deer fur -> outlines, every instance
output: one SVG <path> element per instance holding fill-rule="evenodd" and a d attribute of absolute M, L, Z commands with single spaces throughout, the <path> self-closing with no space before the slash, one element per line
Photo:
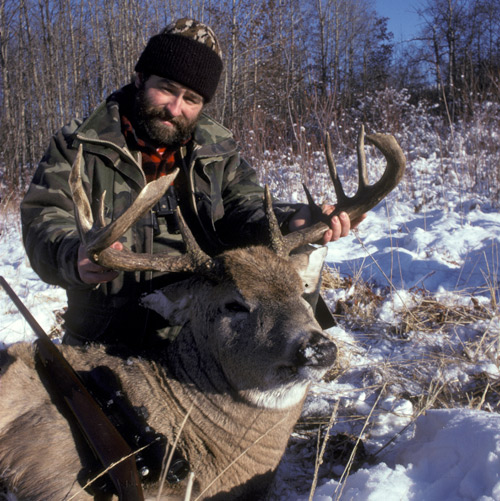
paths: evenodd
<path fill-rule="evenodd" d="M 179 335 L 163 349 L 130 358 L 109 354 L 105 347 L 93 346 L 85 348 L 59 347 L 74 369 L 82 374 L 104 365 L 112 370 L 133 406 L 147 408 L 149 426 L 167 437 L 170 444 L 180 435 L 178 448 L 189 462 L 195 478 L 193 499 L 228 500 L 261 500 L 271 482 L 293 428 L 300 415 L 309 383 L 322 377 L 336 359 L 336 346 L 321 330 L 315 319 L 311 308 L 302 296 L 312 277 L 308 268 L 306 287 L 301 278 L 306 266 L 280 257 L 263 246 L 225 252 L 215 259 L 212 276 L 193 275 L 186 280 L 171 285 L 143 299 L 145 305 L 159 312 L 173 324 L 183 326 Z M 86 450 L 71 421 L 57 404 L 57 398 L 48 393 L 36 369 L 34 345 L 21 343 L 12 346 L 0 356 L 0 476 L 20 501 L 64 500 L 74 495 L 77 500 L 93 499 L 90 494 L 81 490 L 81 473 L 90 467 Z M 173 486 L 166 484 L 163 489 L 165 499 L 183 499 L 185 482 Z M 145 484 L 145 494 L 155 500 L 159 486 Z M 187 422 L 181 432 L 179 427 L 188 414 Z M 326 248 L 317 250 L 324 259 Z"/>

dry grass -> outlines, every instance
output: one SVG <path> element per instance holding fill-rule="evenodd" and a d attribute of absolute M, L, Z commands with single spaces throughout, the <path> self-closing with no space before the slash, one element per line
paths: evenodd
<path fill-rule="evenodd" d="M 445 304 L 437 299 L 424 288 L 412 289 L 412 305 L 406 305 L 397 316 L 398 322 L 389 326 L 381 322 L 378 315 L 382 304 L 390 292 L 389 288 L 375 291 L 373 286 L 357 277 L 347 277 L 341 278 L 338 272 L 332 268 L 326 266 L 322 276 L 322 289 L 343 289 L 345 293 L 342 299 L 337 300 L 332 309 L 335 316 L 340 323 L 354 330 L 368 330 L 368 332 L 379 332 L 383 324 L 383 330 L 402 337 L 408 337 L 409 333 L 417 331 L 432 332 L 445 332 L 449 329 L 472 324 L 479 321 L 493 318 L 497 312 L 497 303 L 493 299 L 490 308 L 481 303 L 475 297 L 470 297 L 470 305 Z"/>
<path fill-rule="evenodd" d="M 48 335 L 51 340 L 62 339 L 64 332 L 64 320 L 63 316 L 67 309 L 67 307 L 58 310 L 54 310 L 55 318 L 55 323 L 52 327 Z"/>
<path fill-rule="evenodd" d="M 331 267 L 325 266 L 322 275 L 322 289 L 341 289 L 347 292 L 343 299 L 338 299 L 332 310 L 334 316 L 339 323 L 348 324 L 350 328 L 359 329 L 373 325 L 377 316 L 377 312 L 383 300 L 382 295 L 374 292 L 372 287 L 358 277 L 340 277 L 338 271 Z"/>
<path fill-rule="evenodd" d="M 322 282 L 321 286 L 322 290 L 331 289 L 335 289 L 343 287 L 343 280 L 340 276 L 339 271 L 331 266 L 325 265 L 322 271 L 322 277 L 321 275 Z"/>
<path fill-rule="evenodd" d="M 414 331 L 440 331 L 459 326 L 469 325 L 492 317 L 492 312 L 482 305 L 476 299 L 472 297 L 470 306 L 454 305 L 446 305 L 434 298 L 425 289 L 421 289 L 415 293 L 416 305 L 403 312 L 399 325 L 395 327 L 396 332 L 407 333 Z"/>

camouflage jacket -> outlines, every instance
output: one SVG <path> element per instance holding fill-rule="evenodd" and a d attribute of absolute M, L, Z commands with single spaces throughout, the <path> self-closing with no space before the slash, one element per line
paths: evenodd
<path fill-rule="evenodd" d="M 148 273 L 121 273 L 114 281 L 95 287 L 87 285 L 80 280 L 76 265 L 80 242 L 76 228 L 68 178 L 79 144 L 83 144 L 84 162 L 82 177 L 96 219 L 98 201 L 104 192 L 105 220 L 109 222 L 117 217 L 132 203 L 146 183 L 142 169 L 140 152 L 129 150 L 121 129 L 120 107 L 133 97 L 133 87 L 127 86 L 113 94 L 94 111 L 83 123 L 75 120 L 54 135 L 21 205 L 21 211 L 24 245 L 33 268 L 44 281 L 66 288 L 68 297 L 68 309 L 65 315 L 66 329 L 77 338 L 109 342 L 125 337 L 142 337 L 145 331 L 157 329 L 161 321 L 138 306 L 138 297 L 175 278 Z M 179 203 L 186 219 L 201 246 L 213 255 L 228 247 L 260 243 L 265 240 L 262 193 L 254 171 L 240 155 L 231 133 L 206 115 L 202 115 L 191 141 L 179 149 L 177 163 L 181 170 Z M 182 252 L 183 246 L 179 236 L 169 233 L 168 227 L 156 225 L 154 214 L 150 212 L 123 235 L 120 241 L 134 252 Z M 296 207 L 277 204 L 277 215 L 282 224 L 295 212 Z"/>

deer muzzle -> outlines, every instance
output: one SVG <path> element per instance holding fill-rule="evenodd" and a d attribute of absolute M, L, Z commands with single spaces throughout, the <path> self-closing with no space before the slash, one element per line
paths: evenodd
<path fill-rule="evenodd" d="M 307 367 L 321 369 L 326 369 L 335 363 L 337 356 L 337 348 L 334 342 L 326 337 L 321 331 L 314 331 L 309 339 L 306 343 L 299 347 L 296 357 L 297 361 L 297 367 Z"/>

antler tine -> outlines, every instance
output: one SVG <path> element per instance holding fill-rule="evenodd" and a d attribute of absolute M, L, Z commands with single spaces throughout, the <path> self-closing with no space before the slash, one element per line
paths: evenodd
<path fill-rule="evenodd" d="M 349 212 L 351 219 L 355 219 L 361 215 L 374 207 L 394 189 L 400 182 L 404 174 L 406 166 L 406 159 L 402 150 L 394 136 L 377 133 L 365 136 L 366 140 L 377 148 L 385 157 L 387 164 L 386 168 L 380 179 L 373 185 L 369 186 L 365 186 L 362 190 L 358 188 L 358 193 L 354 196 L 357 207 L 353 207 Z M 357 209 L 357 214 L 354 210 Z"/>
<path fill-rule="evenodd" d="M 284 257 L 288 255 L 286 246 L 275 214 L 273 210 L 271 193 L 267 184 L 266 183 L 264 194 L 264 203 L 269 235 L 270 245 L 273 251 L 280 256 Z"/>
<path fill-rule="evenodd" d="M 357 144 L 359 182 L 358 189 L 355 195 L 351 197 L 346 196 L 339 180 L 332 153 L 328 134 L 326 135 L 325 148 L 326 159 L 335 190 L 338 199 L 332 217 L 344 211 L 349 215 L 352 222 L 374 207 L 391 191 L 395 188 L 403 176 L 406 164 L 405 156 L 395 138 L 391 135 L 380 134 L 364 135 L 364 128 L 362 127 L 359 134 Z M 387 166 L 381 178 L 374 185 L 368 185 L 366 167 L 366 160 L 364 150 L 364 139 L 374 145 L 386 158 Z M 317 242 L 329 227 L 323 222 L 319 222 L 309 227 L 292 233 L 285 237 L 287 247 L 290 251 L 308 243 Z"/>
<path fill-rule="evenodd" d="M 325 134 L 325 155 L 327 163 L 329 169 L 330 177 L 333 183 L 338 203 L 346 203 L 348 199 L 344 191 L 337 172 L 335 161 L 333 157 L 330 136 L 327 131 Z"/>
<path fill-rule="evenodd" d="M 185 221 L 179 206 L 177 209 L 177 215 L 180 229 L 186 248 L 186 253 L 185 258 L 189 265 L 193 267 L 193 271 L 196 270 L 200 271 L 204 269 L 207 270 L 211 270 L 213 263 L 213 259 L 201 249 Z"/>
<path fill-rule="evenodd" d="M 311 214 L 312 219 L 315 220 L 322 221 L 320 220 L 326 221 L 328 218 L 324 215 L 320 206 L 316 204 L 310 192 L 310 191 L 304 183 L 302 183 L 305 194 L 308 202 L 309 210 Z"/>
<path fill-rule="evenodd" d="M 96 262 L 105 267 L 122 271 L 188 272 L 210 270 L 213 260 L 201 250 L 178 210 L 179 224 L 188 252 L 180 256 L 174 256 L 163 253 L 153 255 L 149 254 L 134 253 L 127 249 L 117 250 L 109 247 L 121 236 L 148 210 L 158 202 L 177 175 L 178 168 L 171 174 L 160 178 L 147 184 L 133 203 L 121 216 L 108 225 L 104 226 L 103 208 L 104 204 L 104 193 L 100 199 L 99 221 L 94 223 L 90 203 L 83 187 L 81 175 L 82 161 L 82 148 L 80 145 L 70 176 L 69 181 L 75 207 L 75 216 L 81 241 L 84 245 L 89 256 Z"/>
<path fill-rule="evenodd" d="M 358 135 L 357 144 L 358 171 L 358 191 L 364 189 L 368 184 L 368 180 L 366 164 L 366 157 L 364 147 L 364 142 L 365 134 L 364 125 L 362 124 Z"/>
<path fill-rule="evenodd" d="M 89 255 L 93 255 L 107 248 L 115 242 L 147 211 L 151 209 L 160 199 L 176 177 L 179 172 L 177 168 L 173 173 L 162 177 L 146 185 L 132 204 L 122 215 L 105 227 L 99 227 L 95 232 L 92 239 L 87 238 L 86 246 Z"/>
<path fill-rule="evenodd" d="M 82 145 L 80 145 L 69 177 L 69 185 L 72 193 L 72 197 L 75 208 L 75 217 L 80 238 L 83 243 L 85 240 L 85 235 L 92 230 L 93 224 L 93 217 L 89 201 L 83 187 L 81 176 L 82 152 Z"/>

